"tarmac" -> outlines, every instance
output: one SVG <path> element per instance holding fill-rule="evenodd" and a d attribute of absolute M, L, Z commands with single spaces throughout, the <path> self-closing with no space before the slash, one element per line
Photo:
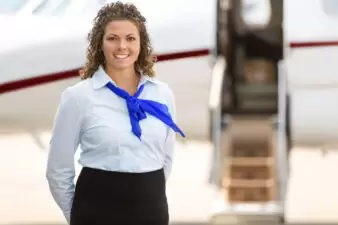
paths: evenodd
<path fill-rule="evenodd" d="M 37 146 L 33 137 L 25 133 L 18 133 L 14 134 L 1 134 L 0 139 L 0 224 L 25 225 L 31 224 L 58 225 L 65 224 L 62 214 L 50 195 L 45 176 L 45 170 L 47 150 Z M 286 219 L 290 223 L 316 223 L 321 224 L 338 223 L 338 183 L 335 175 L 338 170 L 338 154 L 335 150 L 328 149 L 326 156 L 317 149 L 296 148 L 292 152 L 290 161 L 292 172 L 290 177 L 285 210 Z M 173 172 L 168 182 L 167 191 L 170 210 L 171 225 L 200 225 L 207 224 L 212 212 L 212 204 L 215 199 L 216 193 L 213 187 L 208 184 L 208 175 L 210 166 L 211 144 L 206 141 L 189 140 L 185 142 L 177 141 Z M 43 142 L 48 143 L 50 131 L 41 133 Z M 77 173 L 81 168 L 77 166 Z"/>

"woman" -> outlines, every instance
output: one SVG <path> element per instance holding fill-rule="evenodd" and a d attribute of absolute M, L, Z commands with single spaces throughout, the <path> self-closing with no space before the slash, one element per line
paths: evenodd
<path fill-rule="evenodd" d="M 64 214 L 70 225 L 114 224 L 119 225 L 169 225 L 168 207 L 165 188 L 165 183 L 170 174 L 172 166 L 172 158 L 176 131 L 184 136 L 183 132 L 175 125 L 175 106 L 173 93 L 167 85 L 154 78 L 152 51 L 148 34 L 145 26 L 146 20 L 140 13 L 134 5 L 117 2 L 105 5 L 98 13 L 94 21 L 93 27 L 88 37 L 89 43 L 87 54 L 87 61 L 83 73 L 83 80 L 77 84 L 68 88 L 62 93 L 62 97 L 55 119 L 48 158 L 47 171 L 47 177 L 52 195 Z M 80 144 L 82 150 L 79 161 L 83 167 L 75 186 L 74 153 Z"/>

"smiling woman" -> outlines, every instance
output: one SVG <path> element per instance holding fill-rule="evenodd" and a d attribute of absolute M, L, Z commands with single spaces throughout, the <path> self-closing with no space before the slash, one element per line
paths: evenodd
<path fill-rule="evenodd" d="M 93 27 L 88 36 L 89 44 L 87 51 L 87 61 L 84 68 L 82 81 L 64 91 L 61 100 L 55 119 L 48 158 L 47 177 L 53 197 L 62 210 L 70 225 L 103 224 L 136 225 L 169 225 L 169 215 L 166 191 L 166 181 L 171 173 L 174 147 L 177 132 L 185 136 L 175 123 L 176 119 L 176 108 L 173 93 L 169 86 L 155 78 L 153 54 L 148 33 L 145 24 L 146 20 L 134 5 L 126 3 L 117 2 L 108 4 L 102 7 L 95 18 Z M 73 182 L 75 176 L 74 161 L 74 153 L 80 144 L 82 152 L 79 161 L 83 168 L 75 186 Z"/>

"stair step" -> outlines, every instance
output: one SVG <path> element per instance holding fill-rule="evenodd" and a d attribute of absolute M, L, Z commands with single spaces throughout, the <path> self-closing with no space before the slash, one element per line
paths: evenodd
<path fill-rule="evenodd" d="M 275 161 L 273 157 L 229 157 L 229 166 L 274 166 Z"/>
<path fill-rule="evenodd" d="M 229 187 L 236 188 L 234 187 L 241 188 L 270 188 L 276 185 L 276 183 L 275 179 L 270 179 L 266 180 L 264 179 L 260 180 L 256 179 L 255 180 L 237 179 L 223 179 L 222 183 L 224 187 Z"/>
<path fill-rule="evenodd" d="M 263 100 L 257 100 L 239 99 L 238 102 L 238 107 L 243 110 L 248 109 L 256 109 L 254 110 L 263 109 L 270 109 L 268 110 L 275 109 L 277 106 L 277 102 L 273 100 L 267 100 L 261 101 Z"/>
<path fill-rule="evenodd" d="M 247 180 L 264 179 L 269 179 L 275 177 L 274 168 L 275 167 L 267 166 L 256 166 L 252 167 L 244 166 L 232 166 L 227 169 L 227 177 L 230 179 L 243 179 Z"/>
<path fill-rule="evenodd" d="M 277 190 L 276 186 L 273 186 L 269 184 L 270 185 L 266 185 L 266 187 L 256 187 L 252 185 L 251 187 L 245 187 L 229 186 L 228 189 L 228 194 L 227 198 L 230 203 L 239 202 L 266 202 L 275 200 L 276 194 L 276 190 Z"/>
<path fill-rule="evenodd" d="M 268 149 L 262 149 L 256 148 L 258 149 L 251 148 L 253 149 L 245 148 L 231 148 L 230 151 L 229 156 L 232 158 L 268 158 L 272 156 L 272 150 Z"/>
<path fill-rule="evenodd" d="M 253 94 L 257 93 L 271 95 L 277 95 L 278 93 L 278 85 L 276 84 L 256 84 L 242 83 L 237 85 L 236 84 L 236 88 L 239 93 L 253 93 Z"/>
<path fill-rule="evenodd" d="M 278 97 L 278 93 L 277 86 L 275 85 L 264 85 L 254 84 L 256 85 L 248 84 L 241 84 L 236 87 L 237 89 L 238 94 L 237 94 L 239 106 L 241 108 L 245 108 L 249 109 L 252 108 L 257 109 L 266 108 L 270 108 L 272 109 L 277 107 Z"/>
<path fill-rule="evenodd" d="M 270 179 L 275 177 L 275 161 L 273 157 L 267 157 L 269 158 L 261 157 L 255 158 L 241 157 L 237 158 L 233 157 L 228 158 L 226 165 L 224 163 L 223 177 L 230 179 L 249 180 L 247 181 Z"/>

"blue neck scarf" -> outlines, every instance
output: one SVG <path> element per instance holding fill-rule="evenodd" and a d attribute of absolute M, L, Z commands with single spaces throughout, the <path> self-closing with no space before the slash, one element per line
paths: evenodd
<path fill-rule="evenodd" d="M 146 112 L 153 116 L 157 118 L 167 125 L 176 132 L 180 133 L 182 137 L 186 137 L 184 134 L 173 121 L 166 105 L 155 101 L 150 100 L 138 99 L 139 96 L 142 92 L 144 88 L 144 85 L 141 85 L 137 92 L 131 97 L 127 92 L 110 82 L 109 81 L 106 85 L 110 90 L 120 97 L 124 98 L 126 101 L 133 133 L 140 139 L 142 133 L 140 128 L 139 121 L 146 118 Z"/>

